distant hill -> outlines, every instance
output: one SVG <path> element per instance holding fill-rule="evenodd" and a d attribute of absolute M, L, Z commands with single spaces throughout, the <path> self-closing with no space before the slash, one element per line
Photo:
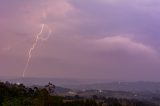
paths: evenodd
<path fill-rule="evenodd" d="M 0 77 L 0 80 L 6 82 L 4 81 L 8 81 L 12 83 L 22 83 L 28 86 L 37 85 L 42 85 L 42 86 L 46 84 L 48 84 L 48 82 L 50 82 L 56 85 L 60 86 L 67 85 L 65 84 L 69 85 L 73 85 L 78 84 L 76 83 L 82 84 L 80 81 L 72 79 L 68 79 L 54 78 L 36 78 L 30 77 L 22 78 L 18 78 L 12 77 L 14 78 L 8 78 Z"/>
<path fill-rule="evenodd" d="M 58 86 L 60 86 L 66 88 L 74 89 L 79 90 L 88 90 L 92 89 L 99 90 L 106 90 L 119 91 L 136 92 L 145 92 L 158 93 L 159 95 L 160 89 L 160 82 L 113 82 L 101 83 L 97 81 L 97 82 L 93 80 L 92 81 L 88 80 L 80 80 L 70 79 L 52 78 L 0 78 L 0 80 L 4 81 L 8 81 L 12 83 L 22 83 L 28 86 L 37 85 L 43 86 L 44 85 L 48 84 L 48 82 L 50 82 Z"/>
<path fill-rule="evenodd" d="M 160 95 L 160 83 L 158 82 L 113 82 L 101 83 L 97 83 L 89 82 L 91 81 L 86 82 L 83 80 L 65 79 L 51 78 L 9 78 L 11 79 L 3 78 L 3 79 L 1 78 L 0 80 L 6 82 L 4 81 L 8 81 L 12 83 L 22 83 L 27 86 L 32 87 L 36 86 L 38 87 L 42 87 L 50 82 L 55 85 L 56 85 L 55 92 L 55 94 L 62 96 L 73 96 L 78 95 L 84 97 L 91 97 L 94 95 L 96 95 L 100 97 L 107 97 L 126 98 L 130 98 L 143 99 L 147 99 L 158 98 L 159 101 Z"/>
<path fill-rule="evenodd" d="M 124 91 L 139 92 L 155 92 L 155 93 L 160 91 L 160 83 L 158 82 L 111 82 L 109 83 L 104 83 L 88 84 L 76 85 L 68 86 L 68 87 L 76 89 L 98 89 L 107 90 L 120 91 Z"/>

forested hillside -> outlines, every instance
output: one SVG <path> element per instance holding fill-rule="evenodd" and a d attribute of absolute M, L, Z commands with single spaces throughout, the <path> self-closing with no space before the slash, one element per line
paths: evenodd
<path fill-rule="evenodd" d="M 54 85 L 50 83 L 42 88 L 38 88 L 38 87 L 31 88 L 27 87 L 22 84 L 12 84 L 8 82 L 5 83 L 1 82 L 0 83 L 0 106 L 159 106 L 149 102 L 145 101 L 133 100 L 126 99 L 108 98 L 100 98 L 96 97 L 96 95 L 91 98 L 87 98 L 81 97 L 77 95 L 72 97 L 66 96 L 60 97 L 62 96 L 56 96 L 54 93 L 55 86 Z"/>

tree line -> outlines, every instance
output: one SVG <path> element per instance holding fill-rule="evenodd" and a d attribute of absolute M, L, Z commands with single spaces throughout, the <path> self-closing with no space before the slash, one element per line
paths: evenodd
<path fill-rule="evenodd" d="M 0 82 L 0 106 L 158 106 L 154 104 L 149 102 L 136 100 L 123 99 L 111 98 L 98 98 L 95 94 L 92 98 L 88 99 L 81 97 L 77 95 L 73 97 L 65 96 L 66 97 L 58 96 L 54 95 L 54 91 L 55 87 L 54 85 L 50 83 L 42 88 L 35 87 L 29 88 L 31 87 L 27 87 L 22 84 L 12 84 L 8 82 Z"/>

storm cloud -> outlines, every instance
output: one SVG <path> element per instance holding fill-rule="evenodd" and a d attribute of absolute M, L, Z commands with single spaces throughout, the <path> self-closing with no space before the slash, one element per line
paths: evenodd
<path fill-rule="evenodd" d="M 26 77 L 56 77 L 79 78 L 89 78 L 117 80 L 126 80 L 135 81 L 142 80 L 159 81 L 160 59 L 159 53 L 160 53 L 159 43 L 160 38 L 159 34 L 160 20 L 160 2 L 157 0 L 152 1 L 150 0 L 137 0 L 133 1 L 123 0 L 50 0 L 13 0 L 15 1 L 7 0 L 1 0 L 0 3 L 0 68 L 0 75 L 5 76 L 22 76 L 23 69 L 26 63 L 28 50 L 32 45 L 36 35 L 40 30 L 42 24 L 48 25 L 52 31 L 51 37 L 46 41 L 40 41 L 32 54 L 32 58 L 26 73 Z"/>

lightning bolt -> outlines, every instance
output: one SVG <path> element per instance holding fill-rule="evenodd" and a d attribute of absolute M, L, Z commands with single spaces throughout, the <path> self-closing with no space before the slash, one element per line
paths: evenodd
<path fill-rule="evenodd" d="M 45 37 L 39 37 L 39 39 L 43 41 L 48 40 L 52 32 L 52 31 L 47 25 L 47 27 L 49 31 L 47 36 Z"/>
<path fill-rule="evenodd" d="M 52 33 L 52 30 L 47 26 L 49 30 L 49 32 L 47 36 L 47 38 L 46 36 L 45 38 L 40 36 L 42 35 L 45 25 L 46 24 L 42 24 L 40 32 L 36 35 L 35 42 L 31 45 L 33 46 L 29 49 L 28 53 L 28 57 L 27 62 L 23 71 L 23 73 L 22 77 L 25 77 L 25 72 L 27 71 L 29 64 L 30 61 L 32 57 L 32 53 L 35 49 L 35 47 L 36 47 L 38 42 L 40 41 L 38 40 L 43 40 L 41 41 L 45 40 L 49 40 L 47 39 L 49 38 L 51 33 Z"/>

